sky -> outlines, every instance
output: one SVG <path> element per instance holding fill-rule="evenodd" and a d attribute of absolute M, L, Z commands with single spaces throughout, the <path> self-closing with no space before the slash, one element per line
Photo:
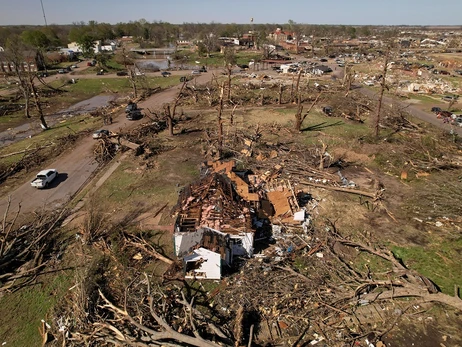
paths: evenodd
<path fill-rule="evenodd" d="M 167 22 L 172 24 L 193 23 L 232 23 L 243 24 L 250 23 L 253 17 L 253 23 L 285 24 L 290 20 L 300 24 L 365 25 L 462 25 L 462 0 L 297 0 L 149 0 L 42 0 L 48 24 L 70 24 L 77 22 L 92 20 L 114 24 L 120 22 L 136 21 L 142 19 L 152 22 Z M 0 0 L 0 25 L 44 25 L 45 23 L 40 0 Z"/>

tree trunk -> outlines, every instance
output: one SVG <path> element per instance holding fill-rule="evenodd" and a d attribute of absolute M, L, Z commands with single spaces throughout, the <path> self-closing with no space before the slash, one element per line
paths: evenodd
<path fill-rule="evenodd" d="M 304 118 L 302 117 L 303 105 L 301 105 L 301 99 L 299 96 L 298 101 L 297 111 L 295 116 L 296 120 L 295 125 L 295 130 L 297 131 L 301 131 L 301 126 Z"/>
<path fill-rule="evenodd" d="M 45 119 L 41 105 L 33 79 L 35 77 L 31 74 L 29 74 L 29 79 L 30 87 L 34 101 L 36 109 L 38 113 L 42 129 L 46 130 L 49 129 Z"/>
<path fill-rule="evenodd" d="M 230 102 L 231 90 L 231 73 L 232 71 L 231 66 L 228 66 L 228 73 L 227 90 L 227 101 Z"/>
<path fill-rule="evenodd" d="M 167 123 L 170 137 L 171 136 L 174 136 L 173 127 L 173 118 L 171 114 L 170 107 L 170 105 L 166 105 L 165 108 L 165 114 L 167 119 Z"/>
<path fill-rule="evenodd" d="M 302 117 L 302 111 L 303 107 L 301 104 L 301 97 L 299 97 L 298 104 L 298 108 L 297 108 L 295 128 L 297 131 L 301 131 L 301 126 L 304 120 L 308 115 L 312 109 L 317 103 L 319 99 L 322 94 L 322 92 L 320 92 L 315 99 L 306 113 Z"/>
<path fill-rule="evenodd" d="M 24 111 L 26 119 L 27 118 L 31 118 L 30 113 L 30 93 L 27 87 L 28 86 L 25 86 L 21 87 L 23 94 L 23 95 L 25 102 L 25 106 Z"/>
<path fill-rule="evenodd" d="M 217 120 L 218 132 L 218 147 L 220 158 L 222 154 L 223 140 L 223 129 L 222 116 L 223 106 L 224 88 L 224 84 L 222 84 L 221 89 L 218 114 Z"/>
<path fill-rule="evenodd" d="M 376 138 L 380 135 L 379 134 L 380 114 L 381 110 L 384 91 L 386 87 L 386 76 L 388 67 L 389 51 L 387 51 L 385 58 L 383 71 L 382 76 L 381 90 L 380 91 L 379 98 L 377 106 L 376 118 L 374 134 Z"/>
<path fill-rule="evenodd" d="M 292 76 L 291 92 L 290 93 L 290 102 L 294 102 L 295 98 L 294 91 L 294 76 Z"/>
<path fill-rule="evenodd" d="M 278 105 L 282 105 L 283 88 L 283 85 L 282 82 L 279 86 L 279 94 Z"/>
<path fill-rule="evenodd" d="M 300 99 L 301 97 L 300 93 L 299 92 L 299 86 L 301 75 L 301 71 L 302 73 L 301 69 L 298 74 L 295 88 L 295 91 L 293 95 L 294 95 L 294 100 L 291 101 L 294 102 L 297 100 L 295 100 L 295 96 L 296 96 Z M 299 100 L 296 102 L 300 102 L 300 100 Z"/>

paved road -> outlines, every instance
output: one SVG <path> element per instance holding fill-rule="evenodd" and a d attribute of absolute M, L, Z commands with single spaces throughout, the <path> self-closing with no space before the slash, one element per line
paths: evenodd
<path fill-rule="evenodd" d="M 420 109 L 414 105 L 409 101 L 405 100 L 401 100 L 396 98 L 384 95 L 383 99 L 383 103 L 388 104 L 394 104 L 406 110 L 410 114 L 415 117 L 419 119 L 434 125 L 444 130 L 449 132 L 452 130 L 460 136 L 462 136 L 462 127 L 445 123 L 444 124 L 442 119 L 438 119 L 434 113 L 424 111 Z M 378 99 L 378 95 L 375 91 L 365 87 L 360 87 L 358 90 L 365 95 L 369 97 L 374 99 Z"/>
<path fill-rule="evenodd" d="M 42 208 L 49 209 L 64 204 L 82 188 L 85 184 L 93 175 L 98 166 L 93 157 L 93 152 L 94 140 L 90 138 L 86 138 L 77 143 L 71 152 L 62 154 L 54 163 L 49 165 L 49 168 L 54 168 L 58 170 L 59 174 L 58 178 L 53 182 L 48 189 L 40 190 L 35 189 L 30 186 L 30 182 L 33 178 L 32 174 L 29 178 L 29 180 L 10 193 L 11 199 L 11 206 L 10 211 L 13 213 L 18 210 L 19 203 L 21 206 L 22 215 Z M 142 108 L 157 109 L 163 104 L 174 100 L 179 90 L 180 86 L 176 86 L 153 95 L 138 105 Z M 125 117 L 124 112 L 121 112 L 115 116 L 113 124 L 104 126 L 106 129 L 117 132 L 121 129 L 138 124 L 144 121 L 128 121 Z M 196 83 L 202 83 L 208 81 L 213 73 L 209 72 L 196 77 Z M 7 198 L 3 197 L 0 201 L 0 215 L 3 216 L 7 205 Z"/>

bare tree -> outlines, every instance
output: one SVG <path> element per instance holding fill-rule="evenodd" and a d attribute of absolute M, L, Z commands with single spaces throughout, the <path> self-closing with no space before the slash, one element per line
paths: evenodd
<path fill-rule="evenodd" d="M 30 107 L 31 95 L 34 101 L 34 105 L 38 113 L 41 125 L 43 129 L 48 129 L 48 126 L 44 117 L 43 111 L 41 107 L 39 96 L 34 81 L 36 75 L 35 71 L 32 71 L 31 64 L 27 61 L 34 60 L 32 56 L 26 54 L 27 48 L 20 40 L 19 37 L 14 36 L 7 40 L 6 49 L 7 47 L 7 56 L 13 65 L 15 75 L 18 79 L 19 83 L 19 87 L 23 95 L 25 103 L 25 116 L 30 119 Z"/>
<path fill-rule="evenodd" d="M 299 92 L 299 87 L 302 71 L 301 69 L 298 73 L 297 80 L 296 79 L 295 90 L 293 94 L 292 92 L 293 97 L 292 102 L 294 103 L 296 102 L 295 97 L 296 94 L 300 100 L 301 96 Z"/>
<path fill-rule="evenodd" d="M 345 89 L 345 96 L 346 98 L 349 94 L 350 89 L 351 91 L 352 82 L 353 84 L 355 78 L 354 76 L 355 74 L 353 70 L 351 65 L 347 63 L 345 63 L 344 71 L 344 75 L 343 82 L 342 84 Z"/>
<path fill-rule="evenodd" d="M 296 121 L 295 122 L 295 130 L 297 131 L 301 131 L 301 127 L 303 122 L 308 115 L 311 111 L 312 109 L 317 103 L 322 94 L 322 90 L 316 97 L 305 114 L 302 115 L 303 107 L 300 96 L 298 96 L 298 104 L 297 111 L 295 117 Z"/>
<path fill-rule="evenodd" d="M 280 83 L 279 86 L 278 101 L 278 105 L 281 105 L 282 103 L 282 99 L 283 95 L 284 87 L 283 83 Z"/>
<path fill-rule="evenodd" d="M 231 90 L 232 70 L 233 68 L 236 63 L 236 58 L 234 48 L 230 47 L 226 47 L 224 51 L 224 62 L 227 73 L 227 101 L 229 102 L 231 99 Z"/>
<path fill-rule="evenodd" d="M 216 49 L 218 45 L 218 40 L 217 36 L 213 33 L 209 33 L 205 35 L 204 36 L 202 42 L 205 48 L 207 56 L 207 58 L 210 57 L 211 52 L 214 52 Z"/>
<path fill-rule="evenodd" d="M 221 87 L 218 112 L 217 120 L 218 134 L 218 148 L 220 156 L 221 157 L 222 150 L 223 144 L 223 127 L 222 116 L 223 108 L 224 88 L 224 82 Z"/>
<path fill-rule="evenodd" d="M 129 79 L 129 81 L 131 85 L 133 90 L 134 98 L 137 98 L 138 94 L 136 79 L 136 70 L 135 72 L 136 67 L 133 63 L 133 67 L 128 65 L 130 64 L 131 66 L 131 62 L 127 57 L 125 47 L 123 47 L 122 50 L 122 57 L 125 68 L 127 71 Z"/>
<path fill-rule="evenodd" d="M 390 50 L 388 49 L 385 55 L 384 64 L 382 73 L 381 88 L 379 94 L 378 104 L 377 105 L 376 118 L 374 130 L 374 134 L 377 138 L 379 135 L 380 113 L 381 111 L 383 96 L 386 86 L 386 78 L 388 67 L 388 65 Z"/>
<path fill-rule="evenodd" d="M 293 34 L 293 38 L 295 42 L 295 46 L 296 54 L 300 53 L 299 52 L 299 47 L 301 39 L 303 36 L 301 26 L 292 20 L 289 20 L 288 25 L 289 23 L 290 30 L 291 30 Z"/>
<path fill-rule="evenodd" d="M 187 82 L 185 79 L 176 98 L 173 104 L 172 110 L 168 104 L 164 106 L 165 115 L 167 119 L 167 123 L 169 131 L 169 135 L 172 136 L 174 135 L 173 128 L 174 119 L 176 111 L 177 106 L 183 94 L 183 91 Z"/>

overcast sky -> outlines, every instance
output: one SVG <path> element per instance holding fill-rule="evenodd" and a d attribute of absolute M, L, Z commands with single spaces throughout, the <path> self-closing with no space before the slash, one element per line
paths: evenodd
<path fill-rule="evenodd" d="M 265 23 L 284 24 L 291 20 L 297 23 L 310 24 L 380 25 L 462 25 L 462 0 L 303 0 L 292 0 L 288 1 L 274 0 L 79 0 L 75 1 L 65 0 L 42 0 L 48 24 L 69 24 L 76 22 L 92 20 L 109 23 L 126 22 L 144 19 L 150 22 L 159 21 L 175 24 L 190 23 L 250 23 L 252 17 L 255 23 Z M 44 20 L 40 0 L 0 0 L 0 25 L 35 24 L 44 25 Z"/>

